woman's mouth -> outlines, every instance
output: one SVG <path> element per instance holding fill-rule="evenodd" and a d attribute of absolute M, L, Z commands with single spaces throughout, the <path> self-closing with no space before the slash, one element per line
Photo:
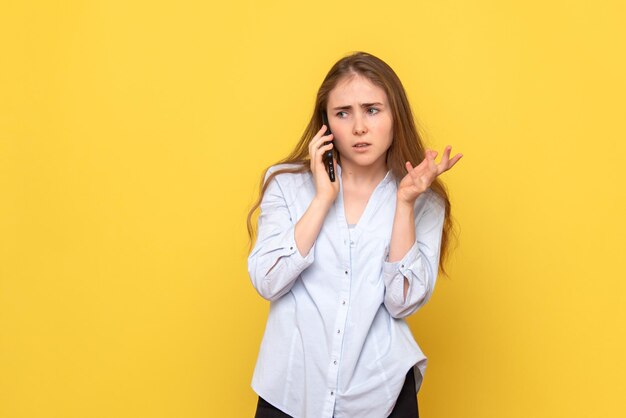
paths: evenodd
<path fill-rule="evenodd" d="M 363 152 L 369 149 L 369 146 L 372 144 L 364 143 L 358 143 L 353 146 L 353 147 L 356 151 Z"/>

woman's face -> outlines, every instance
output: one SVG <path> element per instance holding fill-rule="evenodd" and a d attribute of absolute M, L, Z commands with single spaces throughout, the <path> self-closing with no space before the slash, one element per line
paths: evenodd
<path fill-rule="evenodd" d="M 386 94 L 383 89 L 375 85 L 368 79 L 360 75 L 341 80 L 329 94 L 327 109 L 329 124 L 334 135 L 334 145 L 341 156 L 342 166 L 360 167 L 373 169 L 386 168 L 386 153 L 391 145 L 393 136 L 393 119 Z"/>

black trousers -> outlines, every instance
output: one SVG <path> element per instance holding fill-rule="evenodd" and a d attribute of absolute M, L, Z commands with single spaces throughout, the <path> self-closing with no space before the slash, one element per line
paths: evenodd
<path fill-rule="evenodd" d="M 387 418 L 419 418 L 419 416 L 413 369 L 411 368 L 407 374 L 405 381 L 392 412 Z M 278 409 L 259 396 L 255 418 L 293 418 Z"/>

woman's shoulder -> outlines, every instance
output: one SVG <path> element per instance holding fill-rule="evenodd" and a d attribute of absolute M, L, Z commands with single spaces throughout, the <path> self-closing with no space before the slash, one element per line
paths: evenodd
<path fill-rule="evenodd" d="M 265 174 L 264 182 L 266 182 L 272 173 L 277 173 L 274 177 L 279 184 L 284 185 L 300 185 L 311 180 L 311 173 L 306 166 L 300 163 L 279 163 L 273 165 L 268 168 Z"/>
<path fill-rule="evenodd" d="M 431 204 L 441 207 L 445 207 L 445 202 L 444 198 L 430 188 L 427 189 L 428 194 L 428 198 Z"/>
<path fill-rule="evenodd" d="M 415 206 L 415 214 L 428 210 L 432 210 L 445 211 L 445 202 L 443 198 L 430 188 L 428 188 L 416 199 Z"/>

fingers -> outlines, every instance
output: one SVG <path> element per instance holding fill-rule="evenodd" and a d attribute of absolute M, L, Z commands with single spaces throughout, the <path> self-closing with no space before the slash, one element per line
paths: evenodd
<path fill-rule="evenodd" d="M 322 127 L 318 132 L 313 138 L 311 141 L 311 145 L 315 144 L 316 147 L 320 147 L 319 146 L 320 141 L 329 141 L 333 139 L 334 139 L 334 135 L 332 133 L 327 135 L 324 135 L 324 133 L 327 129 L 325 125 L 322 125 Z"/>
<path fill-rule="evenodd" d="M 332 133 L 327 133 L 328 131 L 328 129 L 326 125 L 322 125 L 322 126 L 318 132 L 315 136 L 314 139 L 320 139 L 322 138 L 331 136 L 334 137 Z M 327 139 L 326 139 L 324 140 L 329 140 Z"/>
<path fill-rule="evenodd" d="M 441 173 L 445 172 L 454 166 L 463 155 L 459 153 L 454 156 L 454 157 L 450 159 L 450 155 L 452 146 L 447 145 L 445 151 L 441 161 L 438 167 Z"/>
<path fill-rule="evenodd" d="M 443 154 L 442 159 L 440 163 L 441 164 L 445 167 L 449 166 L 448 165 L 449 159 L 450 158 L 451 146 L 447 145 L 445 149 Z"/>
<path fill-rule="evenodd" d="M 409 160 L 405 163 L 408 173 L 412 179 L 415 184 L 419 184 L 420 181 L 426 167 L 425 164 L 427 164 L 427 159 L 424 159 L 419 165 L 414 168 L 413 167 Z"/>
<path fill-rule="evenodd" d="M 425 158 L 415 167 L 414 166 L 413 170 L 420 170 L 426 168 L 428 165 L 428 161 L 430 154 L 430 150 L 426 150 L 425 154 Z M 411 171 L 410 169 L 409 172 Z"/>
<path fill-rule="evenodd" d="M 316 151 L 315 149 L 315 160 L 318 161 L 323 161 L 323 156 L 326 151 L 333 148 L 334 144 L 331 142 L 328 144 L 320 146 Z"/>
<path fill-rule="evenodd" d="M 427 149 L 425 152 L 425 157 L 420 165 L 423 172 L 430 172 L 437 176 L 437 166 L 435 162 L 435 158 L 438 154 L 437 151 Z"/>
<path fill-rule="evenodd" d="M 458 153 L 451 159 L 449 165 L 448 164 L 448 169 L 452 168 L 456 163 L 459 159 L 460 160 L 463 155 L 460 153 Z"/>
<path fill-rule="evenodd" d="M 452 147 L 449 145 L 445 147 L 443 155 L 441 160 L 438 164 L 434 164 L 434 159 L 437 155 L 437 151 L 431 150 L 426 150 L 425 155 L 425 161 L 428 161 L 428 166 L 431 170 L 436 169 L 437 175 L 441 174 L 454 166 L 462 156 L 462 154 L 457 154 L 452 158 L 450 158 L 451 150 Z"/>
<path fill-rule="evenodd" d="M 425 150 L 425 157 L 417 166 L 413 167 L 409 160 L 405 163 L 407 170 L 413 178 L 418 178 L 418 173 L 428 168 L 430 164 L 430 161 L 433 161 L 437 154 L 437 151 L 431 150 Z"/>
<path fill-rule="evenodd" d="M 320 140 L 324 135 L 323 135 L 324 133 L 327 129 L 325 125 L 322 125 L 322 126 L 311 140 L 310 145 Z"/>
<path fill-rule="evenodd" d="M 435 150 L 426 149 L 424 154 L 424 158 L 417 167 L 413 167 L 408 161 L 406 164 L 407 170 L 413 178 L 417 178 L 414 174 L 418 172 L 422 172 L 426 170 L 439 175 L 453 167 L 463 155 L 459 153 L 450 159 L 451 149 L 452 148 L 449 144 L 444 150 L 441 161 L 437 164 L 434 160 L 439 153 Z"/>
<path fill-rule="evenodd" d="M 327 130 L 326 125 L 322 125 L 322 126 L 315 136 L 314 136 L 309 144 L 309 155 L 311 159 L 315 156 L 318 150 L 323 146 L 323 142 L 332 141 L 334 138 L 333 134 L 325 135 L 322 134 Z"/>
<path fill-rule="evenodd" d="M 436 167 L 438 175 L 448 170 L 449 168 L 449 159 L 450 155 L 451 147 L 449 145 L 445 147 L 444 152 L 442 158 L 440 162 Z"/>

